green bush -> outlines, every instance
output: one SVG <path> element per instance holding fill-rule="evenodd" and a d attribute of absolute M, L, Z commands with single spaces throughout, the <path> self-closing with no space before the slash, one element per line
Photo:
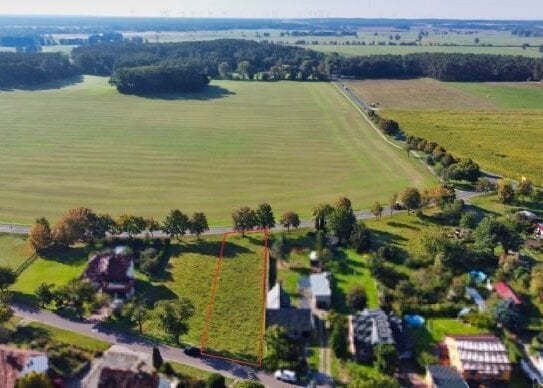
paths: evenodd
<path fill-rule="evenodd" d="M 208 377 L 207 382 L 207 387 L 210 388 L 224 388 L 226 387 L 225 382 L 225 377 L 222 375 L 218 373 L 213 373 Z"/>

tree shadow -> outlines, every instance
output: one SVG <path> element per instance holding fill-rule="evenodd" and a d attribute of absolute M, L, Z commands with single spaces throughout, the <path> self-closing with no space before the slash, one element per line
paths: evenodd
<path fill-rule="evenodd" d="M 39 327 L 27 326 L 18 326 L 15 331 L 11 333 L 10 337 L 10 341 L 18 345 L 26 345 L 32 342 L 37 340 L 42 341 L 46 341 L 50 339 L 50 332 L 44 328 Z"/>
<path fill-rule="evenodd" d="M 189 253 L 200 254 L 206 256 L 211 256 L 214 258 L 218 258 L 221 252 L 222 245 L 222 241 L 215 241 L 201 240 L 199 241 L 191 242 L 184 245 L 176 244 L 172 244 L 171 249 L 171 256 L 182 259 L 184 253 Z M 226 240 L 223 252 L 223 258 L 226 257 L 230 258 L 240 254 L 253 252 L 250 249 Z"/>
<path fill-rule="evenodd" d="M 419 231 L 420 229 L 420 228 L 407 224 L 402 223 L 394 221 L 391 221 L 387 222 L 387 226 L 388 225 L 395 228 L 401 228 Z"/>
<path fill-rule="evenodd" d="M 173 300 L 179 298 L 172 290 L 167 287 L 163 285 L 155 285 L 148 281 L 137 279 L 135 285 L 136 293 L 143 295 L 148 305 L 151 306 L 156 302 L 160 300 Z"/>
<path fill-rule="evenodd" d="M 42 258 L 45 260 L 56 261 L 65 264 L 72 265 L 76 265 L 84 261 L 88 261 L 88 256 L 92 251 L 91 249 L 85 246 L 79 247 L 58 247 L 49 249 L 40 256 Z"/>
<path fill-rule="evenodd" d="M 377 247 L 382 245 L 391 244 L 399 244 L 397 243 L 408 241 L 408 239 L 400 235 L 384 231 L 372 230 L 373 235 L 372 236 L 373 240 L 372 242 L 372 246 Z"/>
<path fill-rule="evenodd" d="M 44 83 L 30 86 L 19 86 L 11 88 L 0 88 L 0 91 L 4 92 L 25 91 L 37 91 L 54 90 L 61 89 L 81 83 L 84 81 L 83 75 L 77 75 L 61 79 L 49 81 Z"/>
<path fill-rule="evenodd" d="M 181 93 L 147 94 L 133 94 L 136 96 L 142 98 L 156 100 L 181 101 L 186 100 L 207 101 L 212 100 L 219 99 L 231 96 L 236 95 L 236 93 L 222 87 L 215 85 L 209 85 L 203 90 L 199 92 L 191 93 Z"/>

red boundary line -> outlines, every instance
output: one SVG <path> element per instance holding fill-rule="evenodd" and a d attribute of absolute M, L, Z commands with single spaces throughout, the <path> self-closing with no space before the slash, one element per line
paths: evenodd
<path fill-rule="evenodd" d="M 229 361 L 241 364 L 252 366 L 261 367 L 263 358 L 263 342 L 265 322 L 265 308 L 267 292 L 266 288 L 267 282 L 267 270 L 268 248 L 268 229 L 261 230 L 252 230 L 243 232 L 228 232 L 224 233 L 217 263 L 211 289 L 211 298 L 206 316 L 204 332 L 201 339 L 200 348 L 201 354 L 205 356 Z M 226 244 L 227 237 L 231 235 L 248 234 L 255 234 L 258 233 L 264 233 L 264 244 L 263 265 L 261 279 L 261 321 L 259 337 L 258 363 L 254 363 L 222 356 L 206 353 L 204 350 L 207 344 L 210 323 L 214 307 L 216 292 L 219 280 L 220 268 L 223 260 L 224 248 Z"/>

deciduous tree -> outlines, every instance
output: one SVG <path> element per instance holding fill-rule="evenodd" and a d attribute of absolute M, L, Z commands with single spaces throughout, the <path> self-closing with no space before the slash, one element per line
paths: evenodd
<path fill-rule="evenodd" d="M 498 198 L 501 203 L 506 204 L 511 204 L 514 202 L 515 198 L 515 192 L 513 186 L 511 182 L 507 180 L 500 180 L 498 184 Z"/>
<path fill-rule="evenodd" d="M 265 229 L 272 229 L 275 225 L 275 220 L 272 208 L 269 203 L 261 203 L 256 210 L 257 224 L 260 228 Z"/>
<path fill-rule="evenodd" d="M 184 236 L 189 228 L 189 219 L 187 215 L 178 209 L 172 209 L 170 213 L 165 219 L 163 223 L 162 230 L 167 234 L 178 239 L 180 236 Z"/>
<path fill-rule="evenodd" d="M 37 253 L 43 252 L 50 247 L 53 241 L 53 237 L 51 229 L 48 220 L 45 218 L 38 218 L 35 223 L 30 230 L 29 235 L 29 243 L 32 249 Z"/>
<path fill-rule="evenodd" d="M 419 209 L 421 204 L 421 195 L 418 189 L 413 187 L 409 187 L 400 195 L 400 201 L 407 207 L 408 213 L 412 210 Z"/>
<path fill-rule="evenodd" d="M 264 340 L 266 348 L 266 355 L 264 360 L 266 368 L 272 370 L 282 367 L 282 364 L 287 360 L 287 356 L 289 352 L 289 342 L 285 328 L 275 325 L 268 328 L 265 333 Z"/>
<path fill-rule="evenodd" d="M 197 236 L 197 239 L 199 239 L 201 234 L 209 230 L 208 222 L 206 215 L 202 212 L 197 212 L 192 215 L 192 217 L 189 222 L 189 229 L 190 233 Z"/>
<path fill-rule="evenodd" d="M 145 230 L 146 226 L 146 222 L 144 218 L 139 216 L 125 214 L 120 216 L 116 223 L 119 230 L 124 233 L 127 233 L 130 238 L 141 233 Z"/>
<path fill-rule="evenodd" d="M 326 220 L 329 215 L 333 210 L 333 207 L 328 204 L 320 204 L 315 207 L 313 211 L 313 215 L 315 218 L 315 229 L 317 230 L 321 230 L 326 231 Z"/>
<path fill-rule="evenodd" d="M 300 224 L 300 218 L 298 214 L 292 211 L 290 211 L 283 214 L 280 220 L 280 223 L 282 226 L 287 228 L 287 232 L 290 232 L 290 228 L 293 227 L 297 229 Z"/>
<path fill-rule="evenodd" d="M 257 218 L 256 214 L 253 210 L 248 207 L 242 207 L 232 213 L 232 217 L 234 225 L 234 230 L 240 232 L 244 233 L 246 231 L 253 229 L 257 224 Z"/>
<path fill-rule="evenodd" d="M 380 220 L 381 219 L 384 208 L 383 207 L 378 200 L 372 205 L 371 210 L 372 214 Z"/>
<path fill-rule="evenodd" d="M 180 335 L 188 334 L 189 328 L 188 320 L 194 315 L 195 308 L 192 302 L 188 298 L 182 297 L 180 299 L 171 301 L 164 300 L 160 301 L 155 304 L 155 312 L 159 324 L 168 335 L 170 335 L 178 344 Z"/>
<path fill-rule="evenodd" d="M 367 295 L 366 291 L 364 287 L 359 285 L 356 285 L 349 290 L 347 296 L 347 300 L 349 305 L 352 309 L 356 311 L 360 311 L 367 307 Z"/>
<path fill-rule="evenodd" d="M 46 283 L 41 283 L 38 287 L 35 292 L 36 298 L 41 308 L 44 308 L 54 300 L 54 294 L 53 290 L 54 288 L 54 284 Z"/>

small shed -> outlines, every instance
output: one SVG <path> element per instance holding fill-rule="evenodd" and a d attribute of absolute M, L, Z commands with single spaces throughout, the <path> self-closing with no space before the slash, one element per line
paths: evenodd
<path fill-rule="evenodd" d="M 313 302 L 316 308 L 324 309 L 328 309 L 331 305 L 331 301 L 332 293 L 330 285 L 330 277 L 331 275 L 327 272 L 316 274 L 311 274 L 309 280 L 310 280 Z"/>
<path fill-rule="evenodd" d="M 514 304 L 518 306 L 522 305 L 522 301 L 518 296 L 510 287 L 506 282 L 499 282 L 495 284 L 495 290 L 498 295 L 501 298 L 507 300 L 512 300 Z"/>

